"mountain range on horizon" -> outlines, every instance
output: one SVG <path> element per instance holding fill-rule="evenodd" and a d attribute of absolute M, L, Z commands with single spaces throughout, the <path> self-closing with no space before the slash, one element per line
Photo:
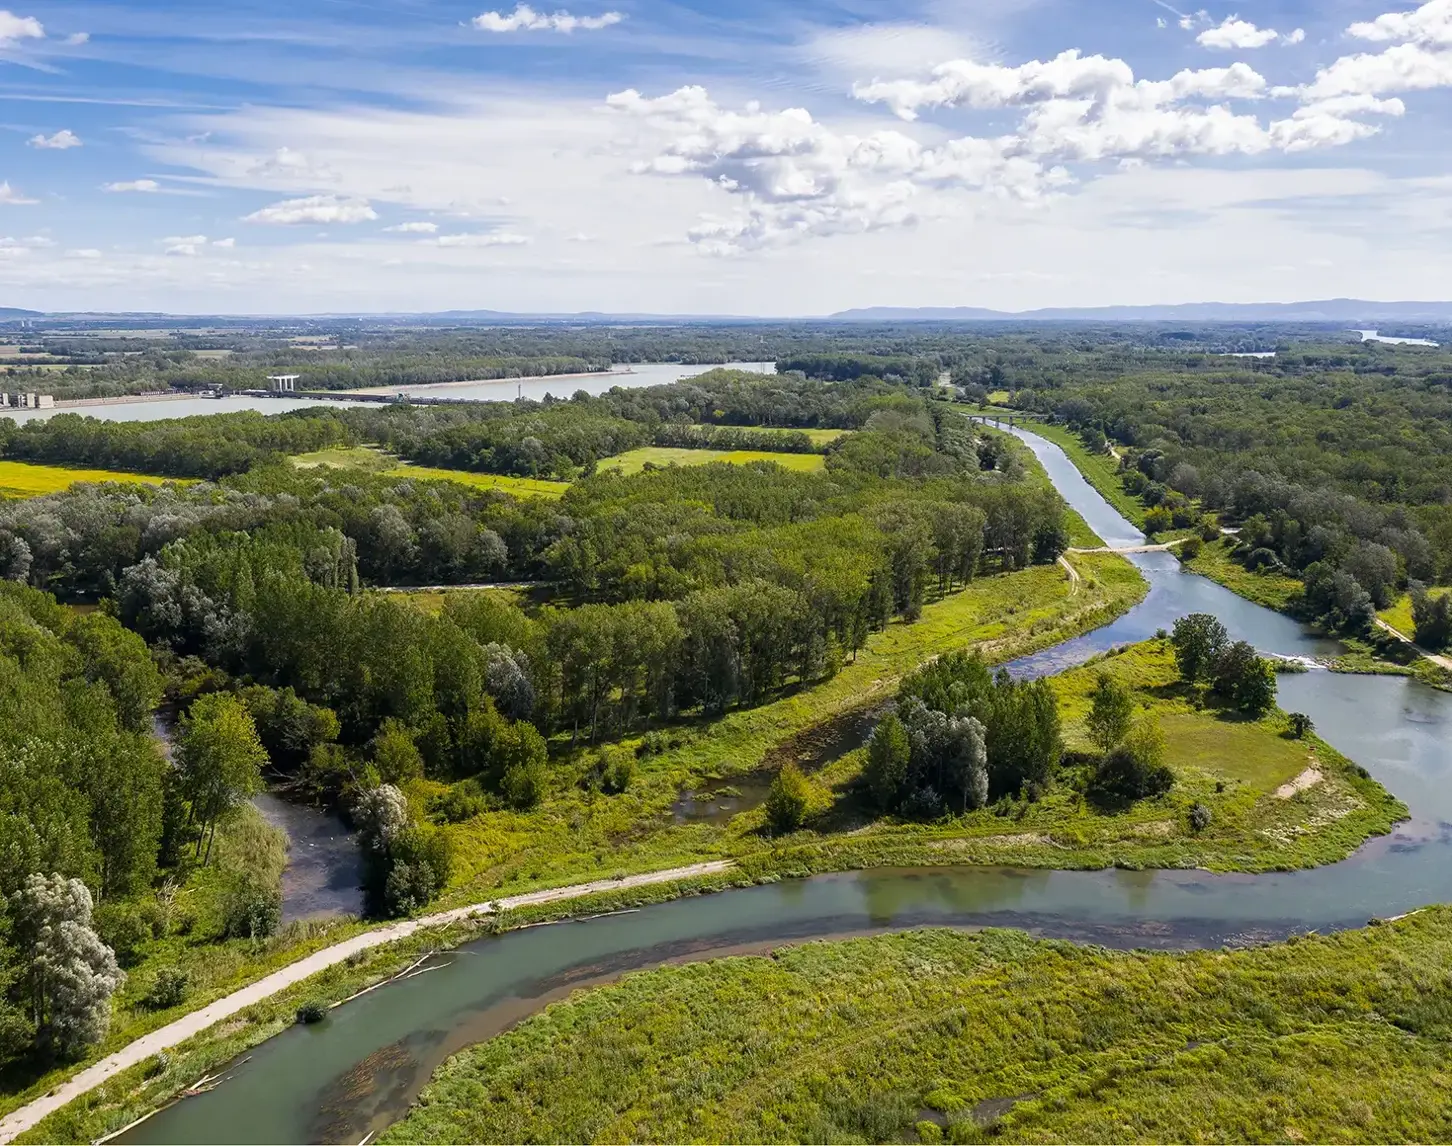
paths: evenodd
<path fill-rule="evenodd" d="M 1078 307 L 1053 307 L 1014 311 L 968 306 L 876 306 L 852 308 L 827 314 L 780 317 L 741 315 L 584 312 L 514 312 L 485 309 L 461 309 L 421 312 L 322 312 L 306 314 L 173 314 L 165 312 L 48 312 L 0 306 L 0 323 L 27 321 L 172 320 L 382 319 L 502 324 L 522 322 L 604 324 L 647 322 L 680 324 L 722 322 L 745 323 L 818 322 L 856 323 L 1173 322 L 1212 323 L 1247 322 L 1281 322 L 1349 325 L 1391 322 L 1452 326 L 1452 301 L 1379 301 L 1345 298 L 1281 303 L 1228 303 L 1216 302 Z"/>

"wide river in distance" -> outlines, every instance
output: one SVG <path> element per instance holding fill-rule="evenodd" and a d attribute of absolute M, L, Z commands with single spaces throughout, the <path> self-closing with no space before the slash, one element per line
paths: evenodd
<path fill-rule="evenodd" d="M 1058 871 L 976 867 L 859 871 L 685 898 L 626 913 L 518 931 L 477 941 L 436 958 L 440 969 L 375 991 L 336 1010 L 321 1025 L 297 1026 L 254 1049 L 217 1090 L 178 1103 L 131 1131 L 121 1141 L 162 1143 L 355 1142 L 398 1119 L 444 1057 L 505 1029 L 577 986 L 606 981 L 629 969 L 768 947 L 785 942 L 928 925 L 1021 927 L 1037 934 L 1129 947 L 1185 948 L 1265 941 L 1308 930 L 1350 927 L 1452 896 L 1452 697 L 1404 677 L 1343 675 L 1318 670 L 1279 676 L 1281 708 L 1310 714 L 1320 734 L 1410 805 L 1413 819 L 1340 863 L 1304 872 L 1222 876 L 1201 871 Z M 1146 599 L 1115 623 L 1009 666 L 1022 676 L 1058 672 L 1114 645 L 1144 639 L 1188 612 L 1210 612 L 1264 652 L 1312 657 L 1336 648 L 1287 617 L 1261 608 L 1190 572 L 1166 552 L 1131 556 L 1151 585 Z M 1109 544 L 1137 544 L 1143 537 L 1088 485 L 1057 445 L 1020 431 L 1066 499 Z"/>
<path fill-rule="evenodd" d="M 401 386 L 395 392 L 414 397 L 435 397 L 505 402 L 520 397 L 541 399 L 548 395 L 565 399 L 582 390 L 596 396 L 616 387 L 637 388 L 668 384 L 719 368 L 715 365 L 668 363 L 620 364 L 608 372 Z M 104 420 L 147 421 L 250 410 L 272 413 L 319 407 L 378 405 L 341 399 L 282 398 L 235 396 L 219 399 L 197 398 L 142 399 L 40 409 L 3 408 L 0 415 L 21 422 L 48 419 L 65 412 Z M 735 362 L 724 364 L 725 368 L 775 374 L 775 362 Z M 257 387 L 266 387 L 265 373 L 259 369 Z"/>

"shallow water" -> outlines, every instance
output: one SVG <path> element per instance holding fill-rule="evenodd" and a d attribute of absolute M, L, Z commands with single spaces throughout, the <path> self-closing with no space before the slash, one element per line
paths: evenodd
<path fill-rule="evenodd" d="M 282 923 L 345 914 L 362 915 L 361 864 L 356 839 L 336 814 L 287 800 L 275 793 L 263 793 L 252 800 L 265 819 L 288 836 L 287 863 L 282 876 Z"/>
<path fill-rule="evenodd" d="M 1351 677 L 1321 670 L 1279 677 L 1281 707 L 1310 714 L 1320 734 L 1409 804 L 1414 819 L 1341 863 L 1305 872 L 1237 876 L 1178 871 L 1069 872 L 972 867 L 844 873 L 678 900 L 633 912 L 505 934 L 438 957 L 442 968 L 370 994 L 339 1009 L 317 1027 L 296 1027 L 254 1050 L 217 1091 L 179 1103 L 126 1136 L 123 1141 L 169 1143 L 310 1141 L 353 1142 L 399 1118 L 439 1062 L 458 1049 L 498 1032 L 575 985 L 604 981 L 627 969 L 798 940 L 934 924 L 963 927 L 1001 925 L 1114 946 L 1196 947 L 1268 941 L 1306 930 L 1348 927 L 1452 896 L 1452 697 L 1402 677 Z M 1079 663 L 1113 645 L 1143 639 L 1189 611 L 1214 612 L 1234 634 L 1267 652 L 1311 656 L 1336 650 L 1288 618 L 1246 602 L 1159 552 L 1131 556 L 1152 584 L 1144 603 L 1103 629 L 1011 665 L 1017 675 L 1040 675 Z M 1142 536 L 1087 485 L 1057 446 L 1021 432 L 1070 504 L 1111 544 L 1138 544 Z"/>

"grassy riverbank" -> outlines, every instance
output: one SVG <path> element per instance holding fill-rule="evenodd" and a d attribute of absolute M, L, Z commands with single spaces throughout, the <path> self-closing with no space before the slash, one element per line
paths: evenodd
<path fill-rule="evenodd" d="M 161 484 L 172 479 L 157 475 L 142 474 L 122 471 L 39 464 L 13 460 L 0 460 L 0 498 L 32 498 L 63 491 L 78 483 Z"/>
<path fill-rule="evenodd" d="M 741 957 L 633 974 L 617 985 L 585 992 L 452 1059 L 436 1075 L 417 1110 L 382 1136 L 384 1142 L 640 1141 L 1332 1141 L 1446 1140 L 1452 1131 L 1443 1097 L 1452 1078 L 1452 1036 L 1445 969 L 1452 957 L 1452 909 L 1433 908 L 1396 923 L 1240 952 L 1120 953 L 993 930 L 972 935 L 937 930 L 785 948 L 768 957 Z"/>
<path fill-rule="evenodd" d="M 370 473 L 419 480 L 447 480 L 479 489 L 498 490 L 519 497 L 538 496 L 558 499 L 569 487 L 570 483 L 565 482 L 419 465 L 398 458 L 375 447 L 362 446 L 358 447 L 337 447 L 294 456 L 291 463 L 300 468 L 327 467 L 345 469 L 360 469 Z"/>

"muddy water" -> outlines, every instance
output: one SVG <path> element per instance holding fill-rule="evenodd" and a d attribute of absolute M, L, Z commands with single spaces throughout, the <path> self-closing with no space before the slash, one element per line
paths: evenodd
<path fill-rule="evenodd" d="M 356 839 L 337 815 L 310 806 L 292 802 L 274 793 L 263 793 L 252 801 L 267 821 L 284 832 L 288 839 L 287 861 L 282 878 L 283 924 L 293 921 L 346 914 L 362 915 L 361 864 Z"/>
<path fill-rule="evenodd" d="M 257 1049 L 218 1090 L 178 1104 L 134 1130 L 126 1141 L 178 1143 L 310 1141 L 352 1142 L 398 1118 L 439 1061 L 463 1046 L 496 1033 L 576 985 L 604 981 L 628 969 L 782 942 L 925 925 L 1022 927 L 1041 934 L 1118 946 L 1195 947 L 1268 941 L 1306 930 L 1353 926 L 1452 896 L 1452 696 L 1398 677 L 1351 677 L 1317 671 L 1280 677 L 1281 706 L 1310 714 L 1324 737 L 1408 803 L 1415 818 L 1391 836 L 1369 842 L 1351 860 L 1311 871 L 1250 876 L 1182 872 L 1066 872 L 973 867 L 845 873 L 679 900 L 630 913 L 510 933 L 441 957 L 439 969 L 376 992 L 339 1009 L 319 1026 L 294 1028 Z M 1232 632 L 1268 652 L 1309 656 L 1335 650 L 1287 618 L 1258 607 L 1181 568 L 1173 557 L 1153 552 L 1132 557 L 1152 585 L 1145 602 L 1108 627 L 1012 665 L 1023 676 L 1059 671 L 1115 644 L 1142 639 L 1188 611 L 1214 612 Z M 1056 446 L 1025 435 L 1068 500 L 1108 542 L 1134 544 L 1141 536 L 1089 487 Z"/>

